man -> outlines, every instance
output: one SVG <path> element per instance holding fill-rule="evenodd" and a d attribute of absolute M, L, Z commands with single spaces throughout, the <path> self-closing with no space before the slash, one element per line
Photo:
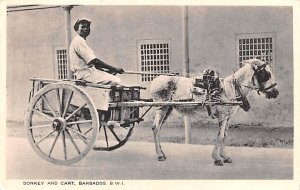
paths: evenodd
<path fill-rule="evenodd" d="M 77 79 L 81 79 L 89 82 L 106 84 L 117 85 L 121 83 L 120 78 L 114 75 L 112 75 L 117 73 L 121 74 L 125 71 L 122 68 L 114 67 L 105 63 L 96 57 L 92 49 L 87 45 L 86 40 L 87 36 L 89 36 L 90 32 L 90 24 L 91 22 L 87 19 L 78 19 L 74 25 L 74 30 L 78 33 L 73 39 L 70 45 L 69 53 L 70 61 L 70 68 L 74 73 Z"/>

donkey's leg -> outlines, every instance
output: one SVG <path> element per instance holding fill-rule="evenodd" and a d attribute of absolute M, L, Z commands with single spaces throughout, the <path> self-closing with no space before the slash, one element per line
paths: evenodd
<path fill-rule="evenodd" d="M 223 159 L 223 162 L 226 163 L 232 163 L 232 161 L 230 157 L 228 156 L 227 155 L 225 151 L 225 144 L 226 138 L 228 135 L 228 130 L 229 126 L 228 121 L 229 117 L 226 122 L 224 137 L 223 143 L 222 144 L 220 148 L 220 155 Z"/>
<path fill-rule="evenodd" d="M 161 148 L 160 141 L 159 133 L 161 129 L 161 127 L 163 123 L 166 118 L 170 108 L 168 107 L 161 107 L 156 109 L 156 114 L 155 119 L 153 125 L 153 131 L 154 137 L 155 147 L 159 162 L 160 161 L 165 161 L 166 159 L 166 157 Z"/>
<path fill-rule="evenodd" d="M 227 125 L 228 120 L 228 116 L 221 114 L 219 114 L 219 130 L 217 138 L 217 141 L 213 150 L 212 155 L 212 156 L 215 161 L 215 165 L 220 166 L 224 165 L 223 164 L 223 162 L 222 155 L 219 153 L 223 151 L 224 153 L 224 145 L 225 133 Z"/>

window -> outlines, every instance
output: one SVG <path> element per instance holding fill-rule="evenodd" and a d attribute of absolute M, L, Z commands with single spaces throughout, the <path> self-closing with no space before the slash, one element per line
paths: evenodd
<path fill-rule="evenodd" d="M 138 52 L 139 68 L 141 72 L 154 73 L 169 73 L 170 71 L 170 40 L 168 39 L 161 39 L 157 40 L 138 40 Z M 141 77 L 141 81 L 144 82 L 148 82 L 153 80 L 158 75 L 146 74 L 142 74 Z"/>
<path fill-rule="evenodd" d="M 68 73 L 67 62 L 67 51 L 65 47 L 61 46 L 55 46 L 54 49 L 54 54 L 55 68 L 56 78 L 61 79 L 66 79 L 68 78 L 67 71 Z"/>
<path fill-rule="evenodd" d="M 237 43 L 238 57 L 238 61 L 240 68 L 242 65 L 242 61 L 244 60 L 256 58 L 266 62 L 270 64 L 272 68 L 274 61 L 274 50 L 275 44 L 274 46 L 275 40 L 274 33 L 256 33 L 254 34 L 238 34 L 236 39 Z"/>

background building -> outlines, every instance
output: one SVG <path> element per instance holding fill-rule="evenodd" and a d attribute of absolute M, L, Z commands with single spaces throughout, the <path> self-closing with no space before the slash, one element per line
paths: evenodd
<path fill-rule="evenodd" d="M 258 56 L 270 63 L 276 78 L 280 94 L 276 100 L 267 100 L 253 92 L 249 100 L 253 108 L 247 113 L 241 110 L 233 120 L 233 123 L 256 124 L 264 124 L 271 127 L 293 127 L 293 11 L 293 7 L 285 6 L 281 7 L 271 6 L 266 7 L 244 6 L 189 6 L 188 10 L 190 70 L 190 76 L 197 75 L 207 68 L 212 68 L 218 70 L 222 76 L 228 76 L 238 69 L 241 60 Z M 183 58 L 183 30 L 182 17 L 183 7 L 179 6 L 76 6 L 71 9 L 71 24 L 75 22 L 77 18 L 84 17 L 89 18 L 92 22 L 90 35 L 87 40 L 88 44 L 93 48 L 97 56 L 108 63 L 125 68 L 128 71 L 137 71 L 182 72 Z M 7 12 L 7 120 L 22 121 L 28 101 L 29 92 L 31 88 L 30 77 L 50 78 L 65 78 L 66 60 L 64 9 L 59 8 L 11 12 Z M 123 82 L 130 84 L 140 83 L 147 87 L 152 76 L 121 75 Z M 72 31 L 72 37 L 76 33 Z M 144 96 L 149 94 L 145 91 Z"/>

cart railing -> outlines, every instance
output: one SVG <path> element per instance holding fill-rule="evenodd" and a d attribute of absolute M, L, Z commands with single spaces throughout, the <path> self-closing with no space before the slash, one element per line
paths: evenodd
<path fill-rule="evenodd" d="M 133 88 L 145 89 L 147 88 L 137 85 L 132 85 L 128 86 L 124 85 L 111 85 L 99 84 L 83 81 L 85 80 L 79 80 L 73 79 L 75 80 L 67 79 L 60 79 L 62 80 L 56 79 L 52 79 L 38 78 L 34 78 L 36 77 L 28 79 L 31 81 L 35 81 L 44 82 L 42 83 L 47 84 L 61 82 L 69 82 L 73 83 L 77 85 L 83 86 L 87 86 L 91 87 L 107 89 L 116 89 Z"/>

